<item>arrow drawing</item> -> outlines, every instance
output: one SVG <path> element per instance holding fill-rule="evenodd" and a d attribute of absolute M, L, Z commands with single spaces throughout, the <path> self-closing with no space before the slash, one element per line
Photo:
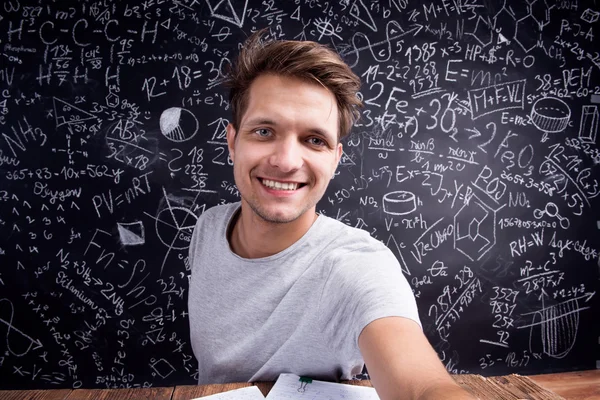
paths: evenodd
<path fill-rule="evenodd" d="M 0 300 L 0 316 L 2 315 L 2 302 L 6 302 L 8 309 L 8 314 L 10 315 L 8 319 L 4 319 L 0 317 L 0 323 L 5 325 L 8 327 L 6 337 L 7 348 L 10 353 L 15 356 L 20 357 L 28 354 L 31 350 L 35 350 L 44 346 L 39 339 L 34 339 L 20 330 L 14 327 L 13 325 L 14 307 L 12 303 L 9 299 L 5 298 Z M 20 353 L 13 350 L 11 346 L 11 341 L 10 337 L 11 333 L 17 334 L 28 341 L 28 346 L 24 351 Z"/>

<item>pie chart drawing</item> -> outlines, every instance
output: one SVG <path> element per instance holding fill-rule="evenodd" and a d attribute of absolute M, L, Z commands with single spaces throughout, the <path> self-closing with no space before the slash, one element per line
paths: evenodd
<path fill-rule="evenodd" d="M 193 113 L 185 108 L 177 107 L 172 107 L 163 111 L 160 117 L 159 123 L 162 134 L 168 139 L 174 142 L 184 142 L 194 137 L 199 129 L 199 124 L 197 119 Z"/>
<path fill-rule="evenodd" d="M 174 250 L 184 250 L 188 248 L 190 243 L 191 237 L 196 221 L 196 216 L 189 209 L 182 207 L 172 207 L 170 206 L 160 211 L 156 217 L 156 230 L 159 240 L 166 246 Z"/>

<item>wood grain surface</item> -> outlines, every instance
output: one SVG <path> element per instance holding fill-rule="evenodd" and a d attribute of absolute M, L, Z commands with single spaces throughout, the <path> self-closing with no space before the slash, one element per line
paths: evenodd
<path fill-rule="evenodd" d="M 515 374 L 511 375 L 491 377 L 485 377 L 478 375 L 453 375 L 454 380 L 482 400 L 515 400 L 519 399 L 534 400 L 550 400 L 554 399 L 579 400 L 600 400 L 600 370 L 583 371 L 525 376 Z M 191 385 L 186 386 L 126 389 L 80 389 L 28 390 L 0 391 L 0 400 L 135 400 L 190 400 L 245 387 L 251 386 L 253 383 L 229 383 L 198 386 Z M 258 382 L 254 383 L 266 397 L 275 382 Z M 370 381 L 347 381 L 343 384 L 371 386 Z"/>

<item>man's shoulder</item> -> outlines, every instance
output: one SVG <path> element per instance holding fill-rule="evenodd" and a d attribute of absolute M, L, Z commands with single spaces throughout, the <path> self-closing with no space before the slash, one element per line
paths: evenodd
<path fill-rule="evenodd" d="M 328 253 L 335 258 L 360 257 L 364 256 L 367 257 L 379 254 L 392 254 L 386 246 L 381 242 L 371 236 L 369 232 L 361 229 L 349 226 L 338 220 L 324 216 L 325 220 L 326 229 L 335 234 L 334 239 L 330 244 Z"/>
<path fill-rule="evenodd" d="M 198 218 L 193 229 L 189 247 L 190 255 L 192 256 L 202 249 L 211 249 L 220 248 L 227 245 L 225 238 L 227 226 L 228 222 L 239 206 L 239 202 L 214 206 L 204 211 Z"/>
<path fill-rule="evenodd" d="M 198 217 L 193 229 L 192 241 L 191 246 L 191 250 L 195 250 L 195 246 L 200 240 L 205 243 L 210 240 L 217 240 L 222 236 L 224 236 L 229 221 L 239 206 L 239 203 L 229 203 L 225 204 L 217 205 L 207 209 Z"/>
<path fill-rule="evenodd" d="M 237 202 L 238 203 L 232 203 L 220 204 L 209 208 L 204 211 L 198 218 L 198 224 L 211 224 L 228 222 L 231 217 L 239 207 L 241 203 Z"/>

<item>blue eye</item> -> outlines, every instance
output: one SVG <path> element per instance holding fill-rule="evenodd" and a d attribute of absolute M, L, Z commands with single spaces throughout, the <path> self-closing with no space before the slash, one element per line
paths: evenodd
<path fill-rule="evenodd" d="M 254 131 L 254 132 L 258 134 L 258 136 L 262 137 L 266 137 L 270 135 L 270 131 L 267 129 L 262 128 Z"/>
<path fill-rule="evenodd" d="M 313 145 L 320 146 L 326 145 L 326 143 L 321 139 L 317 137 L 312 137 L 308 140 L 309 142 L 309 143 Z"/>

